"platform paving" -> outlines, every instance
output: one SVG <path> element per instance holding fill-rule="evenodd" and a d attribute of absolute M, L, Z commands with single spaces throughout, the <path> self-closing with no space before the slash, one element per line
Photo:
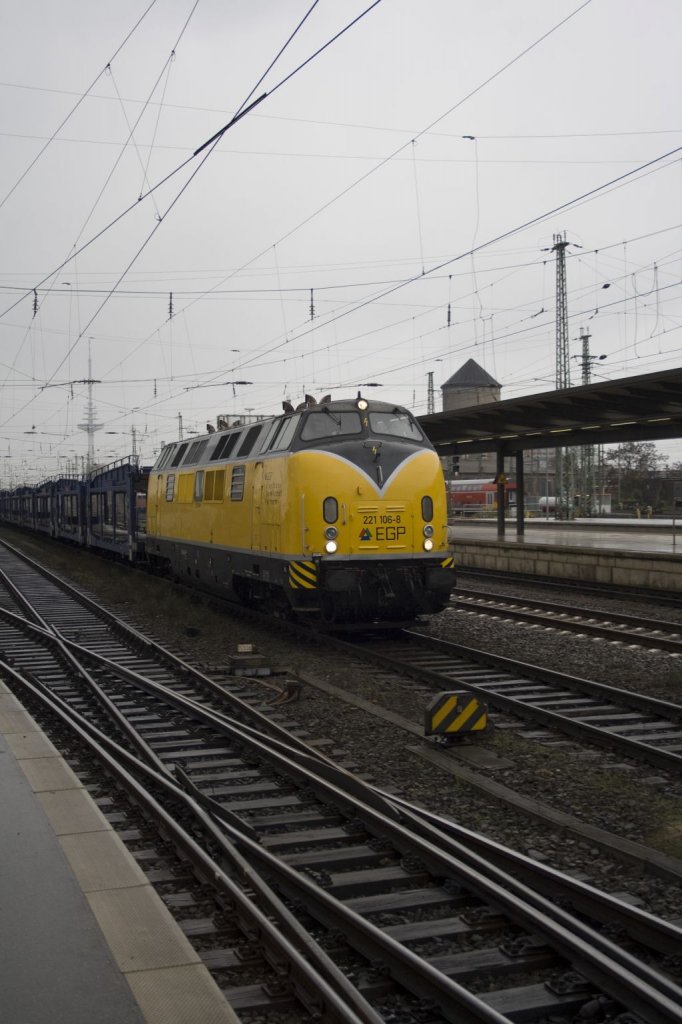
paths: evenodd
<path fill-rule="evenodd" d="M 0 1021 L 10 1024 L 198 1024 L 240 1024 L 237 1018 L 194 950 L 125 847 L 59 753 L 0 680 Z"/>
<path fill-rule="evenodd" d="M 537 544 L 563 547 L 572 546 L 587 549 L 603 549 L 611 551 L 634 551 L 670 554 L 682 558 L 682 520 L 662 519 L 607 519 L 599 521 L 594 519 L 576 519 L 566 523 L 538 518 L 525 520 L 525 535 L 517 536 L 515 519 L 508 518 L 505 522 L 505 537 L 501 539 L 497 537 L 496 521 L 459 518 L 450 523 L 448 532 L 451 543 L 460 540 L 488 540 L 514 544 Z"/>

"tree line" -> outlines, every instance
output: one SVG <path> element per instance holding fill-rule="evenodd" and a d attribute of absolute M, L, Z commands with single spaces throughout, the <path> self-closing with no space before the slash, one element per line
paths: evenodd
<path fill-rule="evenodd" d="M 658 451 L 654 442 L 627 442 L 604 451 L 602 467 L 604 492 L 611 494 L 613 511 L 634 511 L 651 507 L 654 513 L 664 513 L 678 510 L 682 514 L 682 462 L 675 462 L 669 467 L 669 458 Z"/>

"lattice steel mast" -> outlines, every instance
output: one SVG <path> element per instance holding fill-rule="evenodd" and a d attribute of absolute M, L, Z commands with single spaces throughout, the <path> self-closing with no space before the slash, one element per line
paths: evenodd
<path fill-rule="evenodd" d="M 93 470 L 95 465 L 94 452 L 94 438 L 96 431 L 101 430 L 102 424 L 96 421 L 95 407 L 93 400 L 93 385 L 101 382 L 93 379 L 92 374 L 91 348 L 89 342 L 88 353 L 88 380 L 77 382 L 87 384 L 88 390 L 88 397 L 85 410 L 85 422 L 77 424 L 79 429 L 85 431 L 87 435 L 87 447 L 86 470 L 88 474 Z"/>
<path fill-rule="evenodd" d="M 562 390 L 571 387 L 569 345 L 565 253 L 568 244 L 565 233 L 553 235 L 553 250 L 556 254 L 556 390 Z M 568 449 L 556 448 L 555 453 L 556 518 L 573 518 L 573 461 Z"/>
<path fill-rule="evenodd" d="M 427 372 L 427 414 L 433 414 L 435 411 L 434 377 L 434 371 Z"/>

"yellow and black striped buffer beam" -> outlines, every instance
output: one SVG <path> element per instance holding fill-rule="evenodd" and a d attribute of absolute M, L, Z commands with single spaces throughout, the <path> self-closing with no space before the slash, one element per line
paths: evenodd
<path fill-rule="evenodd" d="M 316 564 L 312 561 L 291 561 L 289 564 L 289 584 L 292 589 L 316 589 L 318 584 L 318 572 Z"/>
<path fill-rule="evenodd" d="M 447 556 L 441 563 L 441 568 L 448 569 L 454 569 L 455 565 L 455 560 L 453 556 Z"/>
<path fill-rule="evenodd" d="M 487 705 L 483 703 L 470 694 L 453 692 L 442 692 L 436 696 L 429 706 L 425 710 L 425 735 L 452 735 L 485 730 L 488 724 Z"/>

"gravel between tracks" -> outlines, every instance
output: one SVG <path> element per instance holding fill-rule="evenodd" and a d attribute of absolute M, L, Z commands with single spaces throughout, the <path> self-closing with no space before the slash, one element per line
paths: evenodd
<path fill-rule="evenodd" d="M 611 860 L 596 846 L 537 823 L 487 798 L 405 749 L 419 739 L 311 686 L 304 686 L 300 700 L 280 709 L 315 738 L 328 737 L 379 785 L 565 871 L 580 874 L 606 891 L 632 893 L 650 912 L 682 921 L 682 888 Z M 425 697 L 408 678 L 401 679 L 328 649 L 323 638 L 299 647 L 275 631 L 266 631 L 207 606 L 203 600 L 180 591 L 169 582 L 136 574 L 132 585 L 129 570 L 78 550 L 59 547 L 5 528 L 0 535 L 84 589 L 139 628 L 144 629 L 195 664 L 219 664 L 236 650 L 237 643 L 254 643 L 269 663 L 327 682 L 422 725 Z M 480 741 L 508 763 L 489 774 L 495 781 L 619 836 L 640 842 L 673 857 L 682 858 L 682 784 L 659 779 L 653 769 L 626 763 L 603 752 L 580 750 L 570 743 L 540 744 L 521 735 L 519 730 L 493 730 Z M 556 631 L 543 631 L 477 615 L 447 610 L 419 627 L 435 636 L 572 673 L 679 702 L 682 688 L 682 659 L 644 650 L 604 644 Z M 653 613 L 651 608 L 609 602 L 609 608 L 682 622 L 681 612 Z M 532 584 L 509 584 L 503 590 L 521 596 L 542 596 Z M 605 599 L 570 594 L 570 603 L 603 609 Z M 474 590 L 477 585 L 468 578 L 467 587 Z M 264 702 L 272 694 L 264 688 Z"/>

